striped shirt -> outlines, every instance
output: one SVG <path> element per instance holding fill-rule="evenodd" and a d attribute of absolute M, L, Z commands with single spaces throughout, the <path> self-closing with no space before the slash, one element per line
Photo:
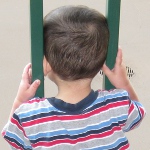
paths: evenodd
<path fill-rule="evenodd" d="M 130 149 L 129 143 L 124 133 L 138 126 L 145 114 L 145 111 L 143 107 L 139 102 L 130 100 L 129 96 L 127 92 L 123 90 L 116 89 L 111 91 L 93 91 L 85 98 L 76 104 L 70 104 L 58 99 L 54 98 L 42 98 L 44 99 L 36 98 L 32 99 L 26 103 L 22 104 L 15 112 L 11 120 L 7 123 L 2 132 L 3 136 L 11 146 L 12 149 L 23 150 L 89 150 L 126 150 Z"/>

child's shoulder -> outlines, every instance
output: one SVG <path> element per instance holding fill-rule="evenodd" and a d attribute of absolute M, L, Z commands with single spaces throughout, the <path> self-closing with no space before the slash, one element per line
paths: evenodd
<path fill-rule="evenodd" d="M 126 96 L 129 97 L 129 95 L 127 91 L 122 89 L 113 89 L 109 90 L 98 90 L 98 97 L 112 98 L 117 98 Z"/>
<path fill-rule="evenodd" d="M 98 90 L 98 95 L 97 100 L 101 103 L 109 108 L 116 107 L 114 108 L 122 107 L 126 107 L 128 108 L 130 104 L 131 101 L 129 96 L 128 92 L 122 89 L 115 89 L 111 90 Z"/>
<path fill-rule="evenodd" d="M 20 106 L 20 107 L 16 109 L 15 113 L 19 113 L 18 114 L 22 113 L 31 112 L 37 110 L 39 110 L 47 108 L 50 104 L 47 100 L 46 98 L 42 98 L 36 97 L 34 98 L 33 98 L 26 102 L 21 105 Z"/>

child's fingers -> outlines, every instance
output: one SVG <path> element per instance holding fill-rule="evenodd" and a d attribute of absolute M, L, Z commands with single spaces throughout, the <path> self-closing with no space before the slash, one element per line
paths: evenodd
<path fill-rule="evenodd" d="M 122 63 L 122 58 L 123 60 L 122 55 L 122 49 L 120 48 L 119 47 L 118 52 L 116 58 L 116 62 L 115 67 L 117 65 L 121 65 Z"/>
<path fill-rule="evenodd" d="M 29 71 L 28 75 L 29 73 L 29 81 L 30 85 L 32 82 L 32 69 L 30 67 Z"/>
<path fill-rule="evenodd" d="M 26 81 L 24 82 L 29 82 L 29 71 L 31 68 L 31 63 L 30 63 L 26 65 L 23 71 L 22 78 L 22 80 Z"/>
<path fill-rule="evenodd" d="M 29 68 L 29 77 L 32 77 L 32 70 L 33 69 Z"/>
<path fill-rule="evenodd" d="M 40 84 L 40 80 L 36 79 L 38 80 L 36 80 L 31 84 L 30 89 L 29 88 L 30 93 L 35 94 Z"/>
<path fill-rule="evenodd" d="M 105 63 L 102 68 L 102 70 L 104 73 L 108 78 L 112 75 L 112 72 L 106 65 Z"/>

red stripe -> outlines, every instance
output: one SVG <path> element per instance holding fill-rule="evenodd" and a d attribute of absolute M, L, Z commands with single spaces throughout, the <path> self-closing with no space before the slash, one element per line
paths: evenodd
<path fill-rule="evenodd" d="M 2 133 L 3 138 L 5 136 L 6 132 L 4 130 Z"/>
<path fill-rule="evenodd" d="M 38 103 L 45 100 L 45 98 L 41 99 L 36 99 L 30 100 L 24 103 L 26 103 L 31 104 L 37 102 Z"/>
<path fill-rule="evenodd" d="M 131 103 L 129 110 L 129 115 L 130 115 L 134 108 L 135 107 L 133 103 Z"/>
<path fill-rule="evenodd" d="M 128 105 L 128 101 L 126 101 L 128 100 L 119 102 L 113 103 L 111 103 L 107 105 L 94 110 L 85 114 L 78 115 L 64 116 L 52 116 L 44 118 L 45 117 L 41 118 L 27 122 L 22 123 L 22 126 L 25 127 L 26 127 L 38 124 L 47 122 L 52 121 L 60 120 L 63 121 L 73 120 L 84 119 L 89 117 L 103 112 L 104 111 L 106 111 L 110 109 L 116 108 L 116 107 Z"/>
<path fill-rule="evenodd" d="M 12 118 L 11 117 L 11 122 L 17 126 L 21 131 L 22 129 L 22 127 L 16 119 Z"/>
<path fill-rule="evenodd" d="M 141 107 L 139 107 L 140 112 L 142 116 L 143 118 L 145 114 L 145 110 Z"/>
<path fill-rule="evenodd" d="M 11 122 L 17 126 L 23 133 L 25 137 L 27 137 L 25 132 L 21 125 L 20 125 L 16 119 L 12 118 L 11 117 Z"/>
<path fill-rule="evenodd" d="M 122 129 L 124 127 L 126 123 L 122 123 L 124 124 L 119 124 L 119 125 Z"/>
<path fill-rule="evenodd" d="M 106 137 L 111 135 L 114 134 L 115 131 L 120 131 L 120 127 L 113 127 L 112 130 L 104 132 L 104 133 L 89 135 L 88 136 L 79 138 L 74 140 L 68 139 L 59 139 L 54 141 L 46 142 L 39 142 L 32 145 L 34 149 L 35 148 L 41 146 L 41 147 L 45 146 L 43 147 L 48 147 L 61 144 L 65 143 L 70 144 L 75 144 L 81 142 L 83 142 L 94 139 Z"/>
<path fill-rule="evenodd" d="M 17 144 L 10 141 L 6 139 L 6 140 L 12 147 L 17 149 L 18 150 L 23 150 L 23 148 L 19 147 Z"/>
<path fill-rule="evenodd" d="M 125 150 L 129 148 L 129 143 L 125 145 L 120 148 L 119 150 Z"/>

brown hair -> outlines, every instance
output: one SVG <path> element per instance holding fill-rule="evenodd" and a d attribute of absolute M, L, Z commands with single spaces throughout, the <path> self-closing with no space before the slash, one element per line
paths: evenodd
<path fill-rule="evenodd" d="M 47 15 L 44 20 L 44 54 L 47 60 L 51 66 L 53 71 L 63 80 L 74 80 L 86 78 L 93 78 L 99 71 L 104 63 L 106 57 L 108 44 L 109 34 L 106 18 L 100 13 L 94 10 L 87 7 L 79 6 L 64 6 L 54 10 Z"/>

